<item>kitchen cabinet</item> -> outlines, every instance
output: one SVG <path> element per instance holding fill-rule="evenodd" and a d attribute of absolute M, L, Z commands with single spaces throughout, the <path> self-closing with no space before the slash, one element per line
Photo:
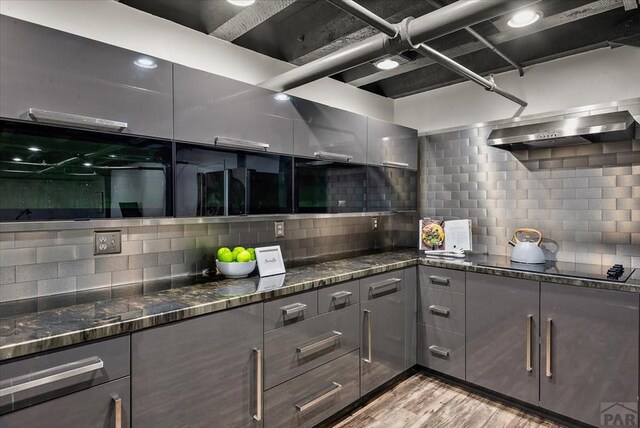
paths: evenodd
<path fill-rule="evenodd" d="M 417 130 L 392 123 L 372 118 L 368 118 L 367 123 L 367 163 L 371 165 L 386 166 L 392 166 L 406 168 L 413 170 L 417 170 L 418 164 L 418 141 Z"/>
<path fill-rule="evenodd" d="M 630 414 L 629 407 L 637 417 L 638 384 L 639 296 L 635 293 L 575 287 L 560 284 L 542 283 L 541 292 L 540 405 L 546 409 L 595 426 L 601 426 L 601 417 Z"/>
<path fill-rule="evenodd" d="M 534 405 L 538 405 L 538 383 L 539 373 L 537 340 L 540 320 L 539 315 L 539 305 L 540 287 L 538 282 L 498 276 L 472 273 L 467 273 L 466 278 L 466 380 L 472 383 Z"/>
<path fill-rule="evenodd" d="M 416 365 L 417 361 L 417 310 L 418 306 L 417 302 L 418 288 L 417 268 L 413 267 L 405 269 L 404 274 L 404 319 L 405 335 L 404 333 L 405 345 L 404 351 L 405 361 L 404 368 L 408 369 Z"/>
<path fill-rule="evenodd" d="M 417 204 L 418 182 L 417 171 L 403 168 L 374 166 L 367 166 L 367 211 L 371 212 L 384 211 L 404 211 L 417 210 Z"/>
<path fill-rule="evenodd" d="M 175 64 L 174 69 L 175 123 L 175 139 L 179 141 L 214 144 L 217 136 L 219 145 L 243 149 L 264 151 L 272 153 L 291 154 L 293 150 L 293 107 L 290 99 L 277 99 L 274 92 L 242 82 Z"/>
<path fill-rule="evenodd" d="M 132 394 L 133 398 L 132 425 L 139 427 L 213 426 L 220 424 L 231 427 L 262 427 L 262 372 L 263 304 L 254 304 L 134 333 L 132 337 Z"/>
<path fill-rule="evenodd" d="M 172 139 L 173 135 L 173 116 L 172 63 L 109 45 L 5 16 L 0 16 L 0 116 L 5 118 L 94 128 L 99 130 Z"/>
<path fill-rule="evenodd" d="M 366 394 L 402 372 L 405 366 L 405 295 L 404 270 L 398 270 L 361 279 L 360 284 L 361 308 L 360 315 L 361 395 Z"/>
<path fill-rule="evenodd" d="M 367 117 L 299 98 L 295 98 L 293 102 L 294 108 L 294 154 L 298 156 L 353 163 L 366 164 L 367 133 Z"/>

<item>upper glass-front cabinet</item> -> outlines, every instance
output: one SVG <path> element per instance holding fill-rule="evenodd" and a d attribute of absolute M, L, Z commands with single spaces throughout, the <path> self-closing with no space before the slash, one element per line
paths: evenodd
<path fill-rule="evenodd" d="M 172 214 L 171 171 L 171 143 L 166 141 L 6 121 L 0 121 L 0 221 L 14 221 L 168 216 Z"/>
<path fill-rule="evenodd" d="M 181 216 L 208 216 L 292 213 L 292 157 L 260 153 L 221 150 L 204 146 L 177 144 L 176 153 L 176 215 Z"/>
<path fill-rule="evenodd" d="M 54 123 L 72 127 L 87 127 L 109 132 L 173 139 L 173 118 L 172 63 L 88 39 L 8 17 L 3 15 L 0 20 L 0 117 L 44 123 Z"/>
<path fill-rule="evenodd" d="M 417 193 L 418 189 L 417 180 L 417 171 L 405 168 L 368 166 L 367 171 L 367 211 L 400 211 L 417 210 Z"/>
<path fill-rule="evenodd" d="M 367 163 L 370 165 L 387 166 L 405 168 L 416 170 L 418 166 L 418 148 L 417 131 L 414 129 L 372 118 L 368 118 L 367 123 L 368 146 L 367 149 Z"/>

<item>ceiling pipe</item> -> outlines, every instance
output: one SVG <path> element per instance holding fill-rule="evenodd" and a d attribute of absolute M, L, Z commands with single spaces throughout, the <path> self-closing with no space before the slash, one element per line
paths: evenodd
<path fill-rule="evenodd" d="M 395 27 L 399 30 L 395 37 L 391 37 L 385 34 L 378 34 L 362 41 L 262 82 L 259 86 L 278 92 L 283 92 L 327 76 L 335 74 L 364 63 L 373 61 L 384 56 L 394 55 L 404 51 L 414 49 L 412 42 L 419 43 L 439 37 L 538 1 L 538 0 L 466 0 L 457 2 L 410 21 L 406 20 Z M 360 10 L 360 16 L 373 22 L 382 19 L 365 8 L 366 12 Z M 389 30 L 388 26 L 384 25 L 385 31 Z"/>
<path fill-rule="evenodd" d="M 411 44 L 412 49 L 430 58 L 452 71 L 480 85 L 489 91 L 494 92 L 526 108 L 527 103 L 523 100 L 505 91 L 497 86 L 493 80 L 488 80 L 444 55 L 436 50 L 423 43 L 415 45 Z M 360 19 L 378 29 L 390 37 L 394 37 L 403 30 L 402 26 L 395 26 L 352 0 L 327 0 L 332 4 Z M 411 24 L 417 20 L 411 18 L 406 18 L 401 25 L 408 27 L 410 34 Z"/>

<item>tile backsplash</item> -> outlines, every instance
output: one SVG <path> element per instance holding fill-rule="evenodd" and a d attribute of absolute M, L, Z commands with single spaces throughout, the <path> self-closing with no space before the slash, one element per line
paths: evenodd
<path fill-rule="evenodd" d="M 214 266 L 215 252 L 218 246 L 249 245 L 253 246 L 280 245 L 286 262 L 290 265 L 353 253 L 413 245 L 413 230 L 417 220 L 417 212 L 388 215 L 379 215 L 379 229 L 372 232 L 371 215 L 318 216 L 314 218 L 285 219 L 285 238 L 276 240 L 274 236 L 274 221 L 254 220 L 223 222 L 180 224 L 122 227 L 122 254 L 94 257 L 94 229 L 0 232 L 0 302 L 86 290 L 176 276 L 197 274 Z"/>
<path fill-rule="evenodd" d="M 610 265 L 615 262 L 634 267 L 640 267 L 640 138 L 625 141 L 516 151 L 511 152 L 487 146 L 486 139 L 492 128 L 487 126 L 430 135 L 421 138 L 420 144 L 419 215 L 445 219 L 471 218 L 472 222 L 474 251 L 507 256 L 512 251 L 508 242 L 516 228 L 532 227 L 540 230 L 544 234 L 543 249 L 548 260 Z M 624 107 L 637 116 L 640 114 L 640 105 Z M 640 126 L 636 125 L 636 136 L 640 136 Z"/>

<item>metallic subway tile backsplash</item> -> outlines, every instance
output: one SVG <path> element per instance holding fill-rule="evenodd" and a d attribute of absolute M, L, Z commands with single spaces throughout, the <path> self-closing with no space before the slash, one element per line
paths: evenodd
<path fill-rule="evenodd" d="M 285 220 L 285 239 L 274 240 L 274 221 L 250 220 L 240 222 L 122 227 L 122 253 L 117 255 L 93 256 L 93 229 L 0 233 L 0 302 L 106 287 L 174 276 L 198 274 L 214 265 L 215 250 L 220 246 L 250 245 L 254 246 L 281 245 L 286 262 L 301 263 L 307 260 L 321 259 L 337 253 L 346 253 L 415 245 L 417 212 L 379 216 L 379 230 L 372 231 L 371 216 L 344 216 Z"/>

